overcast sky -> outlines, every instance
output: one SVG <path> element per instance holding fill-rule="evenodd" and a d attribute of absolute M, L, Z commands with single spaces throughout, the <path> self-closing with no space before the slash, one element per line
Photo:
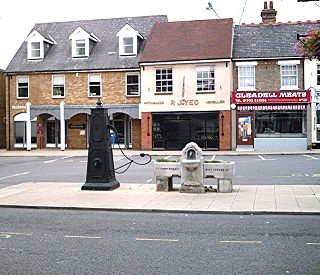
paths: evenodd
<path fill-rule="evenodd" d="M 2 1 L 0 7 L 0 35 L 1 39 L 0 48 L 0 69 L 5 69 L 16 52 L 36 22 L 37 23 L 67 21 L 135 16 L 156 15 L 167 15 L 170 21 L 190 20 L 201 19 L 216 19 L 217 17 L 213 11 L 206 9 L 208 0 L 92 0 L 88 1 L 80 0 L 56 0 L 52 1 L 38 0 L 9 0 L 7 1 Z M 244 23 L 257 23 L 261 22 L 260 12 L 263 8 L 264 0 L 210 0 L 217 14 L 222 18 L 233 18 L 235 24 Z M 277 22 L 316 20 L 320 18 L 320 1 L 301 3 L 296 0 L 274 0 L 274 7 L 277 11 Z"/>

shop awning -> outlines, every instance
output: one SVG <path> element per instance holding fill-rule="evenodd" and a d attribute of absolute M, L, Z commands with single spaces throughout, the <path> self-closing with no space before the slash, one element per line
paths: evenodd
<path fill-rule="evenodd" d="M 260 110 L 264 111 L 267 110 L 304 110 L 306 109 L 306 105 L 298 104 L 293 104 L 291 105 L 241 105 L 237 106 L 237 110 L 239 111 L 243 111 Z"/>

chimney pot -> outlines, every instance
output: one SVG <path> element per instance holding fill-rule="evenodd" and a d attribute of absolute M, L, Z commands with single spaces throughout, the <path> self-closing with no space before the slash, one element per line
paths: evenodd
<path fill-rule="evenodd" d="M 273 1 L 270 1 L 269 6 L 270 9 L 273 9 Z"/>
<path fill-rule="evenodd" d="M 267 1 L 265 1 L 264 4 L 264 9 L 265 9 L 269 8 L 267 6 Z"/>

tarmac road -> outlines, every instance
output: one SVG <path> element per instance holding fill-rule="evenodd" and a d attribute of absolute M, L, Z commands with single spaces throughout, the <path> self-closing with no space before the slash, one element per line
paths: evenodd
<path fill-rule="evenodd" d="M 0 212 L 0 274 L 168 274 L 320 274 L 320 253 L 319 216 L 277 215 L 226 215 L 170 214 L 82 211 L 19 209 L 10 209 L 2 208 Z"/>
<path fill-rule="evenodd" d="M 269 185 L 281 185 L 285 184 L 298 185 L 316 185 L 320 184 L 320 154 L 276 155 L 262 155 L 230 156 L 215 156 L 216 160 L 236 161 L 236 175 L 234 179 L 234 185 L 254 185 L 258 184 Z M 86 172 L 87 158 L 78 156 L 50 157 L 0 157 L 0 188 L 24 182 L 85 182 Z M 138 183 L 155 184 L 153 172 L 153 162 L 147 165 L 143 166 L 132 164 L 128 171 L 123 174 L 115 174 L 120 183 Z M 119 167 L 127 162 L 126 158 L 122 156 L 114 156 L 114 164 L 115 168 Z M 215 184 L 214 179 L 206 179 L 205 184 L 210 185 Z M 145 160 L 136 155 L 132 157 L 137 161 L 143 162 Z M 173 159 L 177 159 L 177 157 L 168 155 L 160 158 Z M 207 161 L 214 157 L 208 156 L 203 156 Z M 153 156 L 153 161 L 161 157 Z M 179 179 L 174 179 L 174 182 L 179 182 Z M 122 168 L 117 171 L 121 172 Z"/>

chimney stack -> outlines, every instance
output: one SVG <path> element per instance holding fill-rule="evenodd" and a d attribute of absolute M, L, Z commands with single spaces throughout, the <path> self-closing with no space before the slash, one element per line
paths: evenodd
<path fill-rule="evenodd" d="M 266 0 L 264 3 L 264 8 L 261 13 L 262 21 L 264 23 L 272 22 L 276 22 L 276 16 L 277 12 L 273 7 L 273 1 L 270 1 L 269 4 L 269 9 Z"/>

